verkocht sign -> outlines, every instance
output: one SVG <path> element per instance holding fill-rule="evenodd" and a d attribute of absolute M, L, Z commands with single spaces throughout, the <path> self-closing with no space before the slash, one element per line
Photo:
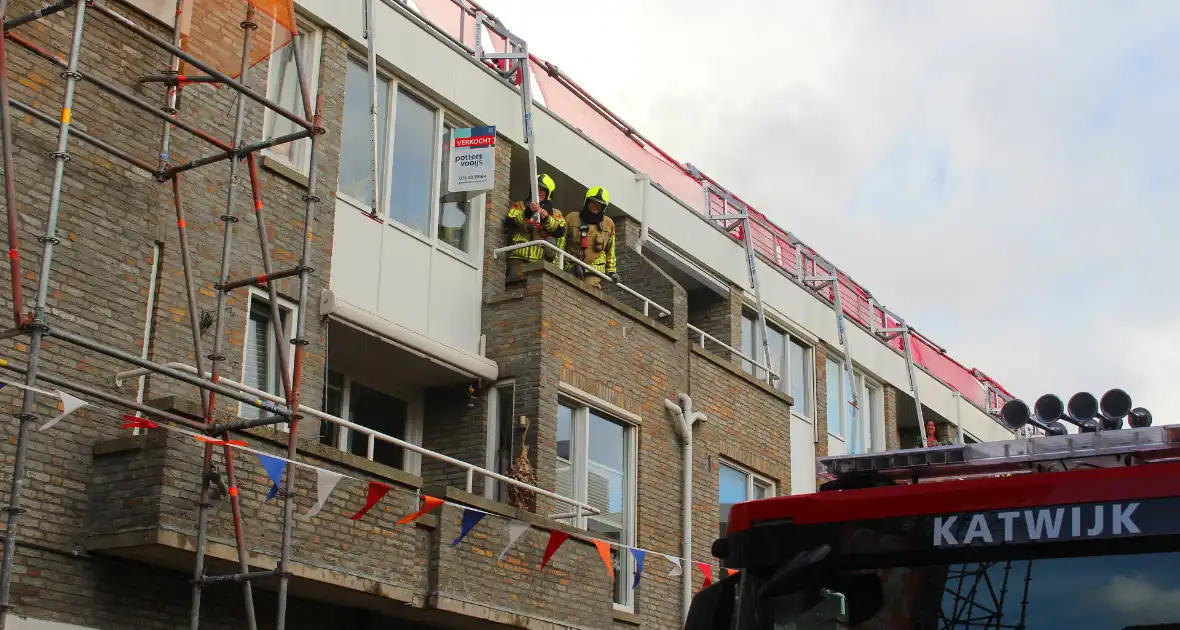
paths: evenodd
<path fill-rule="evenodd" d="M 452 193 L 459 192 L 484 192 L 492 190 L 494 181 L 496 132 L 494 126 L 453 129 L 448 166 L 447 190 Z"/>

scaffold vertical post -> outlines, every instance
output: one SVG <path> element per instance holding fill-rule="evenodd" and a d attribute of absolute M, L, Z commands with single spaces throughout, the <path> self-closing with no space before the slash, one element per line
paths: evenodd
<path fill-rule="evenodd" d="M 56 148 L 51 156 L 54 160 L 54 169 L 50 192 L 49 206 L 44 235 L 40 239 L 42 250 L 33 317 L 31 337 L 28 348 L 27 368 L 21 410 L 17 417 L 19 424 L 8 506 L 6 506 L 6 528 L 3 550 L 4 554 L 0 570 L 0 630 L 5 629 L 10 609 L 13 568 L 21 514 L 25 511 L 21 504 L 25 481 L 30 429 L 37 419 L 34 413 L 35 393 L 31 388 L 36 386 L 41 343 L 46 327 L 45 319 L 47 307 L 50 275 L 55 244 L 60 241 L 56 235 L 68 152 L 71 117 L 77 83 L 80 77 L 78 68 L 88 2 L 78 2 L 75 6 L 75 16 L 67 65 L 62 75 L 65 82 Z"/>

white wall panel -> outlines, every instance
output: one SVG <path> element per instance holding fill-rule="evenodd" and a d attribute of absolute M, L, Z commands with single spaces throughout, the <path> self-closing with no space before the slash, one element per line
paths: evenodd
<path fill-rule="evenodd" d="M 429 291 L 430 308 L 426 335 L 450 346 L 470 352 L 477 352 L 480 323 L 481 276 L 476 269 L 444 252 L 436 250 L 431 268 Z"/>
<path fill-rule="evenodd" d="M 827 437 L 828 449 L 828 456 L 840 456 L 846 454 L 846 446 L 844 441 L 829 434 Z"/>
<path fill-rule="evenodd" d="M 379 280 L 381 267 L 380 261 L 382 226 L 346 203 L 336 200 L 336 206 L 330 279 L 330 286 L 337 294 L 352 304 L 373 313 L 377 313 Z"/>
<path fill-rule="evenodd" d="M 790 436 L 791 446 L 791 481 L 790 486 L 791 494 L 811 493 L 816 491 L 816 475 L 814 435 L 811 423 L 792 415 Z"/>
<path fill-rule="evenodd" d="M 429 303 L 432 255 L 433 251 L 431 246 L 393 227 L 387 225 L 377 227 L 382 231 L 381 272 L 377 315 L 422 335 L 428 335 Z"/>

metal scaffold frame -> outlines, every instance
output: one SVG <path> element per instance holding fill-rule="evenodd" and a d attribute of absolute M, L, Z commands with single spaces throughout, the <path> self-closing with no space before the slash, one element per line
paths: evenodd
<path fill-rule="evenodd" d="M 0 133 L 2 137 L 9 250 L 13 296 L 13 328 L 0 333 L 0 339 L 29 335 L 26 366 L 3 366 L 24 376 L 25 389 L 18 419 L 19 426 L 6 523 L 3 562 L 0 566 L 0 630 L 4 629 L 11 605 L 14 558 L 20 530 L 30 428 L 34 423 L 35 385 L 41 380 L 166 421 L 197 428 L 212 439 L 227 440 L 231 430 L 288 423 L 287 457 L 295 458 L 301 407 L 299 403 L 303 353 L 306 346 L 305 307 L 311 273 L 312 233 L 319 198 L 316 194 L 318 138 L 324 133 L 320 98 L 313 106 L 308 76 L 302 55 L 294 55 L 302 117 L 247 86 L 256 7 L 246 2 L 240 74 L 236 80 L 183 50 L 181 27 L 186 0 L 179 0 L 170 42 L 95 0 L 64 0 L 8 21 L 8 0 L 0 0 L 5 36 L 0 39 Z M 172 188 L 197 375 L 162 365 L 64 329 L 52 327 L 47 318 L 49 288 L 65 173 L 71 136 L 109 153 Z M 269 294 L 286 408 L 282 409 L 219 383 L 222 354 L 222 317 L 227 294 L 248 286 L 265 287 Z M 277 629 L 285 628 L 295 489 L 294 467 L 286 467 L 280 559 L 276 570 L 250 573 L 231 447 L 223 441 L 223 458 L 233 519 L 239 573 L 206 576 L 204 563 L 212 485 L 220 483 L 211 442 L 205 443 L 198 510 L 198 547 L 193 576 L 190 628 L 199 628 L 202 591 L 212 583 L 241 583 L 248 628 L 256 629 L 251 580 L 261 577 L 278 577 Z M 198 387 L 204 422 L 197 422 L 40 371 L 41 343 L 49 337 Z M 33 312 L 25 313 L 21 282 L 11 108 L 58 128 L 47 220 L 40 241 L 42 251 Z M 230 180 L 224 215 L 220 273 L 217 285 L 216 335 L 209 355 L 202 348 L 196 290 L 180 181 L 184 172 L 229 159 Z M 258 150 L 310 138 L 309 176 L 304 189 L 303 238 L 300 261 L 294 268 L 274 271 L 256 160 Z M 79 70 L 86 19 L 92 11 L 168 53 L 169 65 L 162 75 L 139 78 L 142 83 L 159 82 L 166 87 L 163 108 L 154 106 L 127 90 Z M 163 122 L 159 154 L 156 165 L 70 126 L 77 82 L 84 81 Z M 60 116 L 56 119 L 8 96 L 7 41 L 60 68 L 65 87 Z M 238 93 L 233 138 L 229 144 L 178 118 L 178 105 L 185 82 L 217 83 Z M 236 280 L 229 278 L 241 161 L 246 162 L 263 264 L 262 272 Z M 66 60 L 12 32 L 12 28 L 70 8 L 75 9 L 70 49 Z M 244 142 L 247 98 L 298 125 L 300 131 L 251 143 Z M 177 166 L 170 161 L 171 136 L 174 126 L 213 146 L 218 152 Z M 278 314 L 276 279 L 298 277 L 297 314 L 292 337 Z M 262 417 L 215 423 L 216 396 L 220 395 L 269 412 Z M 178 80 L 181 60 L 204 72 L 206 76 Z M 296 28 L 290 45 L 298 47 L 305 35 Z M 295 345 L 293 362 L 288 361 L 287 343 Z"/>

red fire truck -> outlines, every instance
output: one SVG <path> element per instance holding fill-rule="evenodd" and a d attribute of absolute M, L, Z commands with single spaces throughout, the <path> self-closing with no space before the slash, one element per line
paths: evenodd
<path fill-rule="evenodd" d="M 1180 630 L 1180 425 L 1151 427 L 1151 414 L 1140 408 L 1126 412 L 1132 428 L 1121 429 L 1123 418 L 1099 412 L 1100 422 L 1074 417 L 1042 397 L 1034 417 L 1020 400 L 1006 404 L 1000 418 L 1014 430 L 1031 423 L 1049 434 L 1032 438 L 822 458 L 817 461 L 823 483 L 818 493 L 749 501 L 732 507 L 725 536 L 714 543 L 713 552 L 725 568 L 739 571 L 696 594 L 686 622 L 686 630 L 823 630 L 843 628 L 874 630 L 942 630 L 974 628 L 1025 630 Z M 1081 432 L 1060 434 L 1059 418 L 1078 424 Z"/>

